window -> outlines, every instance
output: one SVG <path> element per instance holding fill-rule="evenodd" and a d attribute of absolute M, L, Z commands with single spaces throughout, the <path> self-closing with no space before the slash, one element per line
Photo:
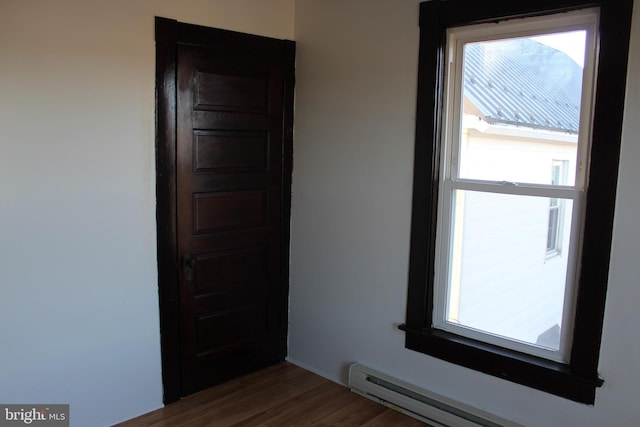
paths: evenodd
<path fill-rule="evenodd" d="M 561 206 L 561 201 L 557 198 L 549 198 L 549 213 L 547 237 L 547 241 L 546 248 L 548 256 L 558 255 L 560 251 L 559 247 Z"/>
<path fill-rule="evenodd" d="M 493 1 L 481 3 L 451 0 L 422 3 L 412 229 L 406 330 L 406 346 L 410 349 L 581 402 L 594 403 L 596 387 L 602 384 L 597 369 L 611 237 L 629 31 L 631 0 L 614 5 L 590 1 L 526 1 L 507 5 Z M 575 53 L 559 47 L 563 42 L 577 49 Z"/>
<path fill-rule="evenodd" d="M 566 361 L 570 345 L 571 308 L 574 298 L 575 249 L 563 254 L 561 262 L 547 263 L 548 255 L 559 255 L 558 244 L 562 233 L 568 241 L 580 239 L 588 140 L 588 126 L 591 109 L 597 11 L 588 9 L 549 16 L 506 20 L 496 24 L 454 27 L 447 31 L 443 122 L 443 132 L 440 142 L 441 158 L 434 289 L 434 327 L 553 360 Z M 552 159 L 562 154 L 577 164 L 570 185 L 560 185 L 560 164 Z M 566 206 L 571 213 L 565 230 L 560 230 L 560 206 Z M 540 344 L 540 338 L 551 328 L 559 330 L 557 339 Z M 558 174 L 556 182 L 549 182 L 549 164 Z M 574 58 L 552 46 L 562 46 Z M 547 251 L 541 251 L 546 240 Z"/>
<path fill-rule="evenodd" d="M 564 227 L 565 222 L 564 217 L 565 213 L 564 200 L 554 197 L 549 200 L 549 214 L 547 232 L 547 241 L 546 248 L 547 258 L 553 258 L 561 255 L 562 241 L 566 231 Z M 563 185 L 567 185 L 566 174 L 569 161 L 563 160 L 555 160 L 552 162 L 551 177 L 551 186 Z"/>

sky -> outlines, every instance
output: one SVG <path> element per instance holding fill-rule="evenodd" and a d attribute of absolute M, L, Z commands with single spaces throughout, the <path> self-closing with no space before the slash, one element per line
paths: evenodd
<path fill-rule="evenodd" d="M 540 36 L 530 37 L 534 40 L 564 52 L 584 69 L 584 54 L 586 38 L 586 31 L 582 30 L 580 31 L 576 31 Z"/>

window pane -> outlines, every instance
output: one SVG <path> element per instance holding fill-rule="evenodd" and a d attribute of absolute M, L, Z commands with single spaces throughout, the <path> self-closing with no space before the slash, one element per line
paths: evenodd
<path fill-rule="evenodd" d="M 558 199 L 554 198 L 550 199 L 549 218 L 548 224 L 547 247 L 547 253 L 556 253 L 558 250 L 558 246 L 560 211 L 560 207 L 558 204 Z"/>
<path fill-rule="evenodd" d="M 469 43 L 464 44 L 462 91 L 463 114 L 461 138 L 459 150 L 460 167 L 459 174 L 461 178 L 472 179 L 558 185 L 574 185 L 577 155 L 577 149 L 586 31 L 575 31 L 544 36 Z M 568 162 L 567 179 L 561 183 L 552 182 L 549 172 L 550 159 L 562 159 Z"/>
<path fill-rule="evenodd" d="M 446 317 L 447 321 L 495 335 L 556 350 L 559 349 L 570 237 L 570 221 L 573 207 L 572 200 L 560 199 L 554 213 L 550 215 L 551 198 L 456 190 L 454 194 L 454 212 L 452 218 L 452 250 L 450 256 L 450 275 Z M 549 223 L 552 215 L 555 222 L 554 241 L 558 248 L 558 255 L 548 259 Z"/>

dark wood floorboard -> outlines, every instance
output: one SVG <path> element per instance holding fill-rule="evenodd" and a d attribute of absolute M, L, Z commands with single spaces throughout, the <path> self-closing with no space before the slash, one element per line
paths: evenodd
<path fill-rule="evenodd" d="M 289 363 L 283 363 L 275 366 L 200 392 L 165 407 L 120 424 L 117 427 L 194 427 L 213 426 L 220 427 L 265 426 L 281 427 L 294 426 L 316 426 L 415 427 L 427 425 L 412 418 L 350 392 L 348 388 L 344 387 Z"/>

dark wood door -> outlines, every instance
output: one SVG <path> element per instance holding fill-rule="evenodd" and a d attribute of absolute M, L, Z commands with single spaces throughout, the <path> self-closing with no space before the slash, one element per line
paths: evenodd
<path fill-rule="evenodd" d="M 175 249 L 172 254 L 175 258 L 177 297 L 170 316 L 177 325 L 172 344 L 163 341 L 163 364 L 165 370 L 170 368 L 164 358 L 166 344 L 179 347 L 179 392 L 182 396 L 280 361 L 286 354 L 291 151 L 291 124 L 294 48 L 291 42 L 181 24 L 173 22 L 183 29 L 186 40 L 175 42 L 175 73 L 168 78 L 175 80 Z"/>

